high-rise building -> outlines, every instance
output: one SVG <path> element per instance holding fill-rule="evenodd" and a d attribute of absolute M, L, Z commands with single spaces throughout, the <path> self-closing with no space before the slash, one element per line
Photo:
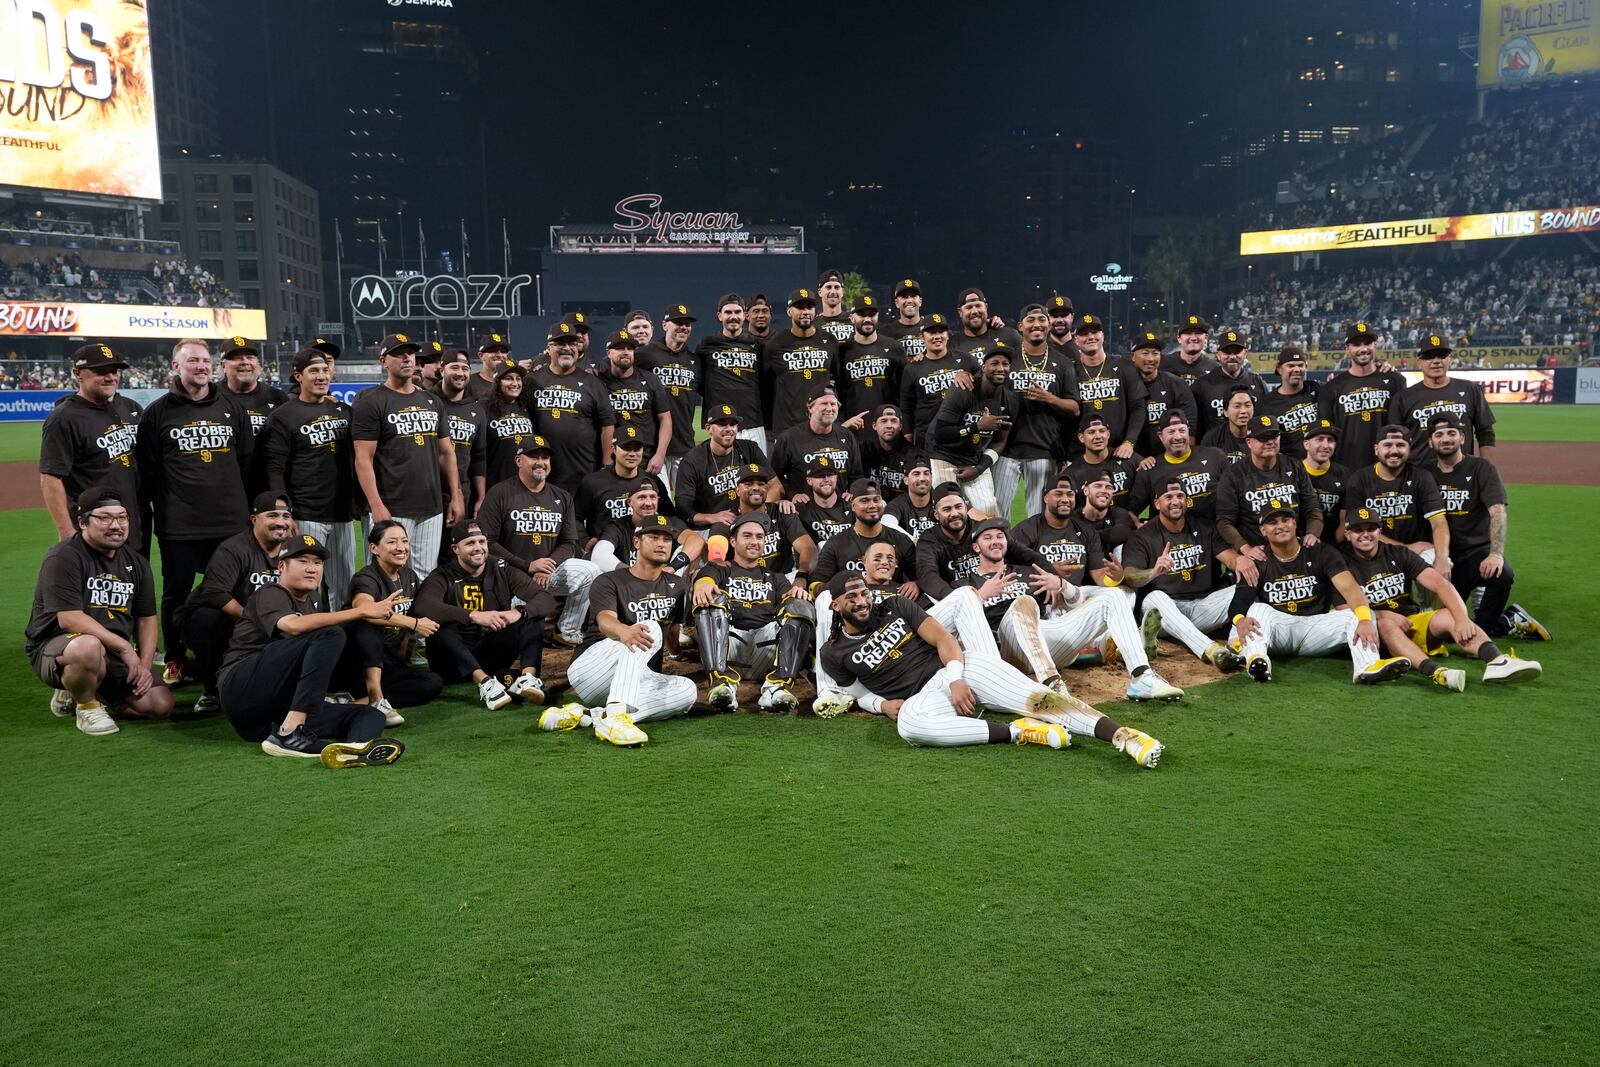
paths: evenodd
<path fill-rule="evenodd" d="M 218 110 L 218 61 L 216 7 L 204 0 L 164 0 L 150 5 L 149 16 L 158 135 L 163 148 L 186 146 L 208 150 L 217 148 L 223 142 Z"/>

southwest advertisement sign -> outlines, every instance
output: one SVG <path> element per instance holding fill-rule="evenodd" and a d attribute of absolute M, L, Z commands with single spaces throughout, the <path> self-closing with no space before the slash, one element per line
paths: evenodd
<path fill-rule="evenodd" d="M 265 311 L 255 309 L 92 304 L 88 303 L 48 303 L 0 300 L 0 336 L 59 336 L 104 339 L 197 337 L 207 339 L 221 339 L 236 336 L 266 338 Z"/>
<path fill-rule="evenodd" d="M 1336 225 L 1295 229 L 1245 232 L 1240 235 L 1241 256 L 1303 252 L 1316 252 L 1441 242 L 1467 241 L 1592 232 L 1600 229 L 1600 205 L 1580 206 Z"/>
<path fill-rule="evenodd" d="M 1568 77 L 1578 74 L 1600 72 L 1600 36 L 1596 32 L 1596 10 L 1600 0 L 1485 0 L 1481 7 L 1478 62 L 1478 88 L 1501 88 L 1523 85 L 1545 78 Z"/>
<path fill-rule="evenodd" d="M 0 5 L 0 184 L 159 200 L 161 192 L 146 4 L 127 0 L 8 0 Z"/>

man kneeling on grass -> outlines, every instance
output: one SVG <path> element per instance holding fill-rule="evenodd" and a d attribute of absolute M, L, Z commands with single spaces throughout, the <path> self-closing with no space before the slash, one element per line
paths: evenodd
<path fill-rule="evenodd" d="M 821 657 L 828 676 L 859 696 L 870 694 L 881 698 L 883 714 L 895 719 L 902 739 L 917 745 L 952 746 L 991 743 L 1039 744 L 1058 749 L 1068 747 L 1071 733 L 1103 739 L 1144 767 L 1154 767 L 1164 749 L 1153 737 L 1122 725 L 1076 699 L 1045 687 L 1002 660 L 992 634 L 986 627 L 974 627 L 965 652 L 950 632 L 916 605 L 896 595 L 876 604 L 864 579 L 852 573 L 834 604 L 835 630 Z M 1010 723 L 987 722 L 979 717 L 986 706 L 1023 716 Z M 955 595 L 972 597 L 966 589 Z"/>
<path fill-rule="evenodd" d="M 278 583 L 261 586 L 249 597 L 217 676 L 222 709 L 241 738 L 258 743 L 267 755 L 320 759 L 330 767 L 392 764 L 404 752 L 404 744 L 381 736 L 385 716 L 369 705 L 328 701 L 328 687 L 344 650 L 346 623 L 386 621 L 393 611 L 392 597 L 336 613 L 323 610 L 317 598 L 328 550 L 312 535 L 291 536 L 277 557 Z"/>
<path fill-rule="evenodd" d="M 119 490 L 91 486 L 77 500 L 77 534 L 49 548 L 41 564 L 26 639 L 26 651 L 40 680 L 58 690 L 51 701 L 51 711 L 59 717 L 75 716 L 78 730 L 96 736 L 119 732 L 106 705 L 118 706 L 126 715 L 154 719 L 167 718 L 173 708 L 172 693 L 151 671 L 156 644 L 157 615 L 153 575 L 147 561 L 127 544 L 131 511 Z"/>

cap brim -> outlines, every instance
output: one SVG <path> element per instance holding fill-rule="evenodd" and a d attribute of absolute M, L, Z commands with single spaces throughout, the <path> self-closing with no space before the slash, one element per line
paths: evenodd
<path fill-rule="evenodd" d="M 421 351 L 421 346 L 413 343 L 405 343 L 385 350 L 382 355 L 386 356 L 395 354 L 416 353 Z"/>

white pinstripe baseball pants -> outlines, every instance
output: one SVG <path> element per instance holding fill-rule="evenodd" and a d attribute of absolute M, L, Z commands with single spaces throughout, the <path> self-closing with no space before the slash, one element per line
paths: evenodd
<path fill-rule="evenodd" d="M 663 674 L 649 669 L 649 660 L 661 649 L 663 638 L 659 623 L 645 623 L 651 635 L 651 646 L 645 650 L 633 650 L 614 640 L 604 640 L 588 648 L 570 664 L 568 670 L 569 683 L 581 702 L 590 707 L 599 707 L 614 702 L 626 703 L 636 709 L 632 716 L 636 723 L 684 714 L 692 707 L 697 697 L 697 685 L 688 677 Z"/>
<path fill-rule="evenodd" d="M 1066 609 L 1055 609 L 1040 622 L 1040 634 L 1058 668 L 1073 665 L 1079 651 L 1108 633 L 1115 641 L 1129 672 L 1148 665 L 1141 634 L 1132 613 L 1132 594 L 1119 587 L 1085 587 L 1078 602 Z"/>
<path fill-rule="evenodd" d="M 1310 656 L 1326 655 L 1343 647 L 1348 648 L 1353 666 L 1353 681 L 1361 671 L 1375 663 L 1379 657 L 1378 648 L 1355 644 L 1352 639 L 1359 621 L 1353 613 L 1343 608 L 1317 615 L 1292 615 L 1258 602 L 1249 608 L 1247 615 L 1259 623 L 1259 627 L 1243 645 L 1244 655 L 1281 653 Z"/>
<path fill-rule="evenodd" d="M 1160 610 L 1162 623 L 1161 632 L 1183 643 L 1196 657 L 1203 658 L 1207 650 L 1215 641 L 1206 634 L 1228 623 L 1228 610 L 1234 595 L 1233 586 L 1224 586 L 1202 597 L 1180 600 L 1158 590 L 1148 594 L 1143 603 L 1140 622 L 1152 608 Z"/>

